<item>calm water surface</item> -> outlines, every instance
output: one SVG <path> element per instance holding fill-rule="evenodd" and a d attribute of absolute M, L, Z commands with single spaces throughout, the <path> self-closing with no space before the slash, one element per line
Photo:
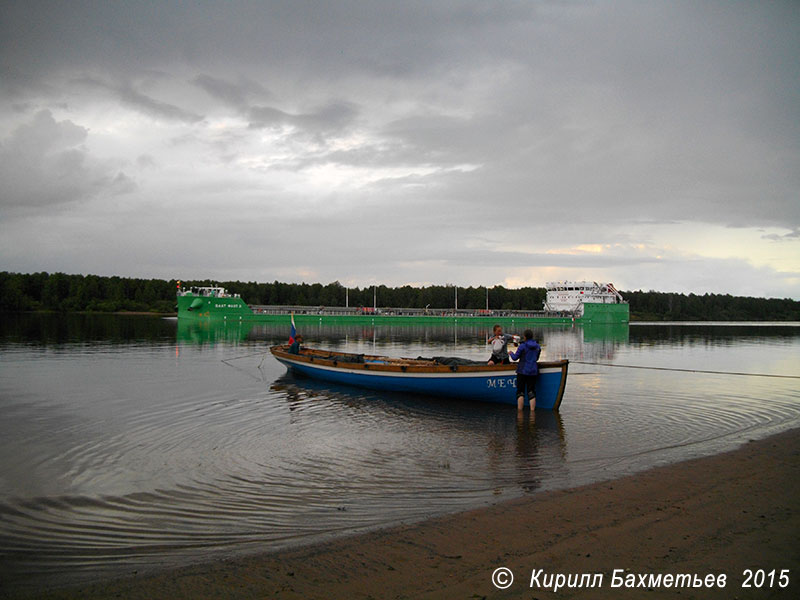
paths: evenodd
<path fill-rule="evenodd" d="M 264 350 L 269 344 L 285 342 L 289 326 L 204 326 L 151 317 L 0 315 L 0 585 L 9 588 L 54 585 L 293 545 L 474 507 L 530 493 L 616 477 L 653 466 L 731 449 L 745 441 L 800 426 L 800 326 L 635 326 L 620 328 L 539 328 L 534 331 L 544 347 L 543 359 L 569 358 L 572 362 L 562 412 L 518 415 L 515 407 L 364 391 L 294 378 Z M 474 326 L 318 326 L 303 328 L 307 344 L 343 350 L 405 356 L 450 354 L 473 358 L 487 357 L 486 328 Z M 717 371 L 704 373 L 662 369 Z"/>

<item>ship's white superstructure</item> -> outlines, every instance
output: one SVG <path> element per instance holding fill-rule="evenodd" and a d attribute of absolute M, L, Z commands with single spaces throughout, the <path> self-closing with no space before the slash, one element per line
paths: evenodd
<path fill-rule="evenodd" d="M 621 295 L 611 283 L 602 283 L 583 281 L 558 281 L 546 283 L 547 296 L 544 305 L 544 310 L 552 312 L 567 312 L 572 313 L 576 316 L 582 316 L 584 303 L 616 304 L 624 301 Z"/>
<path fill-rule="evenodd" d="M 182 296 L 216 297 L 217 298 L 236 298 L 240 297 L 239 294 L 234 294 L 228 293 L 224 287 L 215 286 L 205 287 L 198 287 L 196 286 L 185 289 L 180 287 L 180 282 L 178 282 L 178 291 L 177 295 Z"/>

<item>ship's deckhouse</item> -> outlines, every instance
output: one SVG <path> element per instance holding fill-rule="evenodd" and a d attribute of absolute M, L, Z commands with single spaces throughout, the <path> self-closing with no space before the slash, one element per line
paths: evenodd
<path fill-rule="evenodd" d="M 620 294 L 611 283 L 602 283 L 583 281 L 559 281 L 546 283 L 547 296 L 544 305 L 545 311 L 558 312 L 568 312 L 573 313 L 577 316 L 582 316 L 584 303 L 616 304 L 624 301 Z"/>

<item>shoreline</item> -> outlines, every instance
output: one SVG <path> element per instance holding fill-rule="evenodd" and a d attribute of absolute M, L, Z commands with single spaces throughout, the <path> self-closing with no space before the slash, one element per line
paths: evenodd
<path fill-rule="evenodd" d="M 794 597 L 800 584 L 800 510 L 800 428 L 748 443 L 732 451 L 658 467 L 629 476 L 565 490 L 545 492 L 472 510 L 286 550 L 247 556 L 34 593 L 30 588 L 0 597 L 14 598 L 294 598 L 555 598 L 554 590 L 528 586 L 533 570 L 543 569 L 545 574 L 602 574 L 603 584 L 592 589 L 559 589 L 557 597 L 618 598 L 675 598 L 729 598 Z M 726 587 L 628 589 L 611 587 L 611 577 L 616 568 L 635 574 L 726 575 Z M 776 582 L 771 589 L 742 589 L 745 569 L 790 570 L 788 587 L 781 589 Z M 499 567 L 509 568 L 517 580 L 502 592 L 491 585 L 492 572 Z"/>
<path fill-rule="evenodd" d="M 598 327 L 626 325 L 657 326 L 749 326 L 800 327 L 800 320 L 733 320 L 729 321 L 711 320 L 686 320 L 680 321 L 646 319 L 632 314 L 629 321 L 619 323 L 587 322 L 575 321 L 574 325 L 588 325 Z M 396 318 L 410 321 L 417 320 L 417 324 L 429 324 L 439 322 L 452 322 L 458 319 L 482 319 L 488 322 L 494 319 L 507 320 L 528 320 L 532 322 L 537 318 L 531 317 L 499 316 L 476 316 L 462 317 L 429 315 L 423 317 L 407 315 L 365 315 L 352 315 L 354 324 L 361 324 L 355 320 Z M 178 312 L 134 311 L 72 311 L 33 310 L 29 311 L 3 311 L 4 315 L 42 315 L 53 316 L 76 315 L 99 315 L 171 317 L 178 317 Z M 276 318 L 272 320 L 264 320 L 256 318 L 247 318 L 242 321 L 255 323 L 280 322 L 292 313 L 269 315 Z M 566 317 L 557 321 L 540 321 L 541 325 L 571 325 L 572 321 Z M 295 318 L 319 319 L 320 316 L 330 318 L 332 315 L 322 315 L 311 313 L 295 313 Z M 193 322 L 213 322 L 224 323 L 227 319 L 216 317 L 211 319 L 207 318 L 190 319 Z M 238 322 L 238 318 L 230 320 Z M 266 315 L 254 315 L 257 317 Z"/>

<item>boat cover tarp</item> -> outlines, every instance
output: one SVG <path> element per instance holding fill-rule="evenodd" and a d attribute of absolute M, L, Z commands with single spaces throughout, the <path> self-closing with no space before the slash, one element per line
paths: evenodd
<path fill-rule="evenodd" d="M 454 365 L 487 365 L 486 361 L 477 361 L 459 357 L 437 356 L 430 358 L 419 356 L 417 360 L 433 361 L 439 364 L 451 366 Z"/>
<path fill-rule="evenodd" d="M 337 355 L 333 354 L 325 358 L 332 360 L 340 362 L 351 363 L 365 363 L 364 354 L 355 354 Z"/>

